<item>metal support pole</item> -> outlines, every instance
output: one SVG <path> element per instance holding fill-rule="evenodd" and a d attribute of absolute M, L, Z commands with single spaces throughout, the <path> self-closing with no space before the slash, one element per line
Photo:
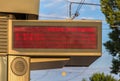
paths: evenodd
<path fill-rule="evenodd" d="M 69 10 L 69 18 L 71 19 L 72 18 L 71 15 L 71 11 L 72 3 L 70 1 Z"/>

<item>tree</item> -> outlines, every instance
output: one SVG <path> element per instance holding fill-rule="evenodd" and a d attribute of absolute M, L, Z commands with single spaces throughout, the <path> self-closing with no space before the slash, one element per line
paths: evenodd
<path fill-rule="evenodd" d="M 100 74 L 101 73 L 97 73 L 93 74 L 90 78 L 89 77 L 90 81 L 104 81 L 105 80 L 105 76 L 104 73 Z"/>
<path fill-rule="evenodd" d="M 101 9 L 106 18 L 106 20 L 109 24 L 112 31 L 112 32 L 109 33 L 109 37 L 110 39 L 105 43 L 104 44 L 104 45 L 108 51 L 113 57 L 111 71 L 111 73 L 118 74 L 119 74 L 120 70 L 120 0 L 101 0 Z"/>
<path fill-rule="evenodd" d="M 85 77 L 84 79 L 83 77 L 82 81 L 86 81 Z"/>
<path fill-rule="evenodd" d="M 106 20 L 110 25 L 111 26 L 120 26 L 120 0 L 101 0 L 101 9 L 104 14 L 106 18 Z"/>
<path fill-rule="evenodd" d="M 103 73 L 96 73 L 94 74 L 89 78 L 90 80 L 91 81 L 118 81 L 115 79 L 113 79 L 115 78 L 110 75 L 106 75 Z"/>

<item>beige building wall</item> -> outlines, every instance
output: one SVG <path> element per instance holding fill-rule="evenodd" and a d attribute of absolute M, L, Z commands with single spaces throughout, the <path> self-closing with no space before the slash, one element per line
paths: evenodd
<path fill-rule="evenodd" d="M 13 13 L 20 13 L 31 14 L 38 15 L 39 11 L 39 0 L 0 0 L 0 12 L 4 12 Z"/>

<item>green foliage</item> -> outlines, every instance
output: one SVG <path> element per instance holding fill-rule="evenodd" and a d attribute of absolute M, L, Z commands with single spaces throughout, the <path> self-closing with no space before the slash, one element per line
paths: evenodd
<path fill-rule="evenodd" d="M 104 14 L 106 18 L 106 20 L 110 25 L 111 26 L 116 25 L 120 25 L 120 0 L 101 0 L 101 9 Z"/>
<path fill-rule="evenodd" d="M 112 32 L 109 33 L 109 38 L 111 39 L 104 44 L 106 48 L 110 53 L 112 56 L 118 56 L 116 55 L 120 54 L 120 30 L 116 28 L 112 29 Z"/>
<path fill-rule="evenodd" d="M 104 81 L 105 77 L 104 73 L 100 74 L 101 73 L 96 73 L 91 76 L 93 77 L 90 77 L 90 81 Z"/>
<path fill-rule="evenodd" d="M 106 18 L 106 21 L 110 24 L 110 28 L 112 29 L 112 32 L 109 33 L 109 36 L 110 40 L 109 40 L 105 43 L 104 44 L 104 45 L 108 51 L 113 57 L 111 71 L 112 69 L 111 73 L 118 74 L 119 74 L 120 70 L 120 0 L 101 0 L 101 9 Z M 115 28 L 111 28 L 111 27 L 115 27 Z"/>
<path fill-rule="evenodd" d="M 110 75 L 106 75 L 103 73 L 97 73 L 93 74 L 90 78 L 90 81 L 118 81 L 115 79 L 113 79 L 115 78 Z"/>
<path fill-rule="evenodd" d="M 118 58 L 115 59 L 115 57 L 112 61 L 112 65 L 111 69 L 112 69 L 111 73 L 118 74 L 119 71 L 120 73 L 120 64 L 119 66 L 120 62 L 120 58 L 116 59 Z"/>
<path fill-rule="evenodd" d="M 115 78 L 110 75 L 106 75 L 105 80 L 106 81 L 118 81 L 115 79 L 113 79 Z"/>
<path fill-rule="evenodd" d="M 84 79 L 83 77 L 82 81 L 86 81 L 85 77 Z"/>

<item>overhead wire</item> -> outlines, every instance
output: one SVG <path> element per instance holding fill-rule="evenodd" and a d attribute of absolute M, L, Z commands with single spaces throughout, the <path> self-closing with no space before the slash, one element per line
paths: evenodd
<path fill-rule="evenodd" d="M 102 5 L 95 3 L 82 3 L 76 2 L 72 2 L 70 3 L 79 4 L 89 5 L 100 6 Z"/>
<path fill-rule="evenodd" d="M 49 71 L 45 71 L 47 72 L 41 76 L 41 77 L 38 76 L 38 78 L 32 79 L 31 77 L 30 81 L 38 81 L 39 79 L 40 78 L 43 79 L 44 78 L 48 75 Z"/>
<path fill-rule="evenodd" d="M 81 9 L 83 4 L 84 4 L 85 0 L 80 0 L 82 1 L 79 3 L 82 3 L 78 5 L 76 12 L 77 12 Z"/>
<path fill-rule="evenodd" d="M 76 75 L 77 76 L 74 76 L 66 80 L 66 81 L 70 81 L 78 77 L 84 73 L 89 67 L 86 67 L 85 70 L 84 70 Z"/>
<path fill-rule="evenodd" d="M 65 80 L 57 80 L 60 81 L 70 81 L 78 77 L 83 74 L 86 70 L 88 70 L 89 67 L 84 67 L 84 70 L 82 67 L 83 71 L 79 72 L 78 70 L 78 72 L 70 71 L 64 71 L 68 74 L 75 73 L 77 73 L 77 74 Z M 54 71 L 56 70 L 52 71 L 53 72 L 63 72 L 59 70 L 60 71 Z"/>
<path fill-rule="evenodd" d="M 72 3 L 79 4 L 74 15 L 77 15 L 75 14 L 77 13 L 78 14 L 80 10 L 84 4 L 87 5 L 91 5 L 100 6 L 100 4 L 87 3 L 85 3 L 85 0 L 81 0 L 80 2 L 72 2 L 71 3 Z M 38 17 L 43 18 L 56 19 L 68 19 L 67 15 L 66 17 L 62 17 L 58 16 L 60 17 L 54 16 L 40 16 Z M 101 30 L 112 30 L 109 28 L 104 28 Z M 66 0 L 66 3 L 67 1 L 69 4 L 70 2 L 71 1 Z M 70 7 L 68 5 L 67 3 L 67 7 Z M 68 14 L 68 10 L 67 8 L 67 12 Z M 104 21 L 106 20 L 101 20 Z M 75 16 L 75 17 L 76 17 L 77 16 Z M 74 20 L 74 17 L 73 18 Z M 99 20 L 99 19 L 98 18 L 98 20 Z"/>
<path fill-rule="evenodd" d="M 79 4 L 73 17 L 71 18 L 73 19 L 78 16 L 79 16 L 79 12 L 83 5 L 85 1 L 86 0 L 81 0 L 80 3 L 82 4 Z"/>

